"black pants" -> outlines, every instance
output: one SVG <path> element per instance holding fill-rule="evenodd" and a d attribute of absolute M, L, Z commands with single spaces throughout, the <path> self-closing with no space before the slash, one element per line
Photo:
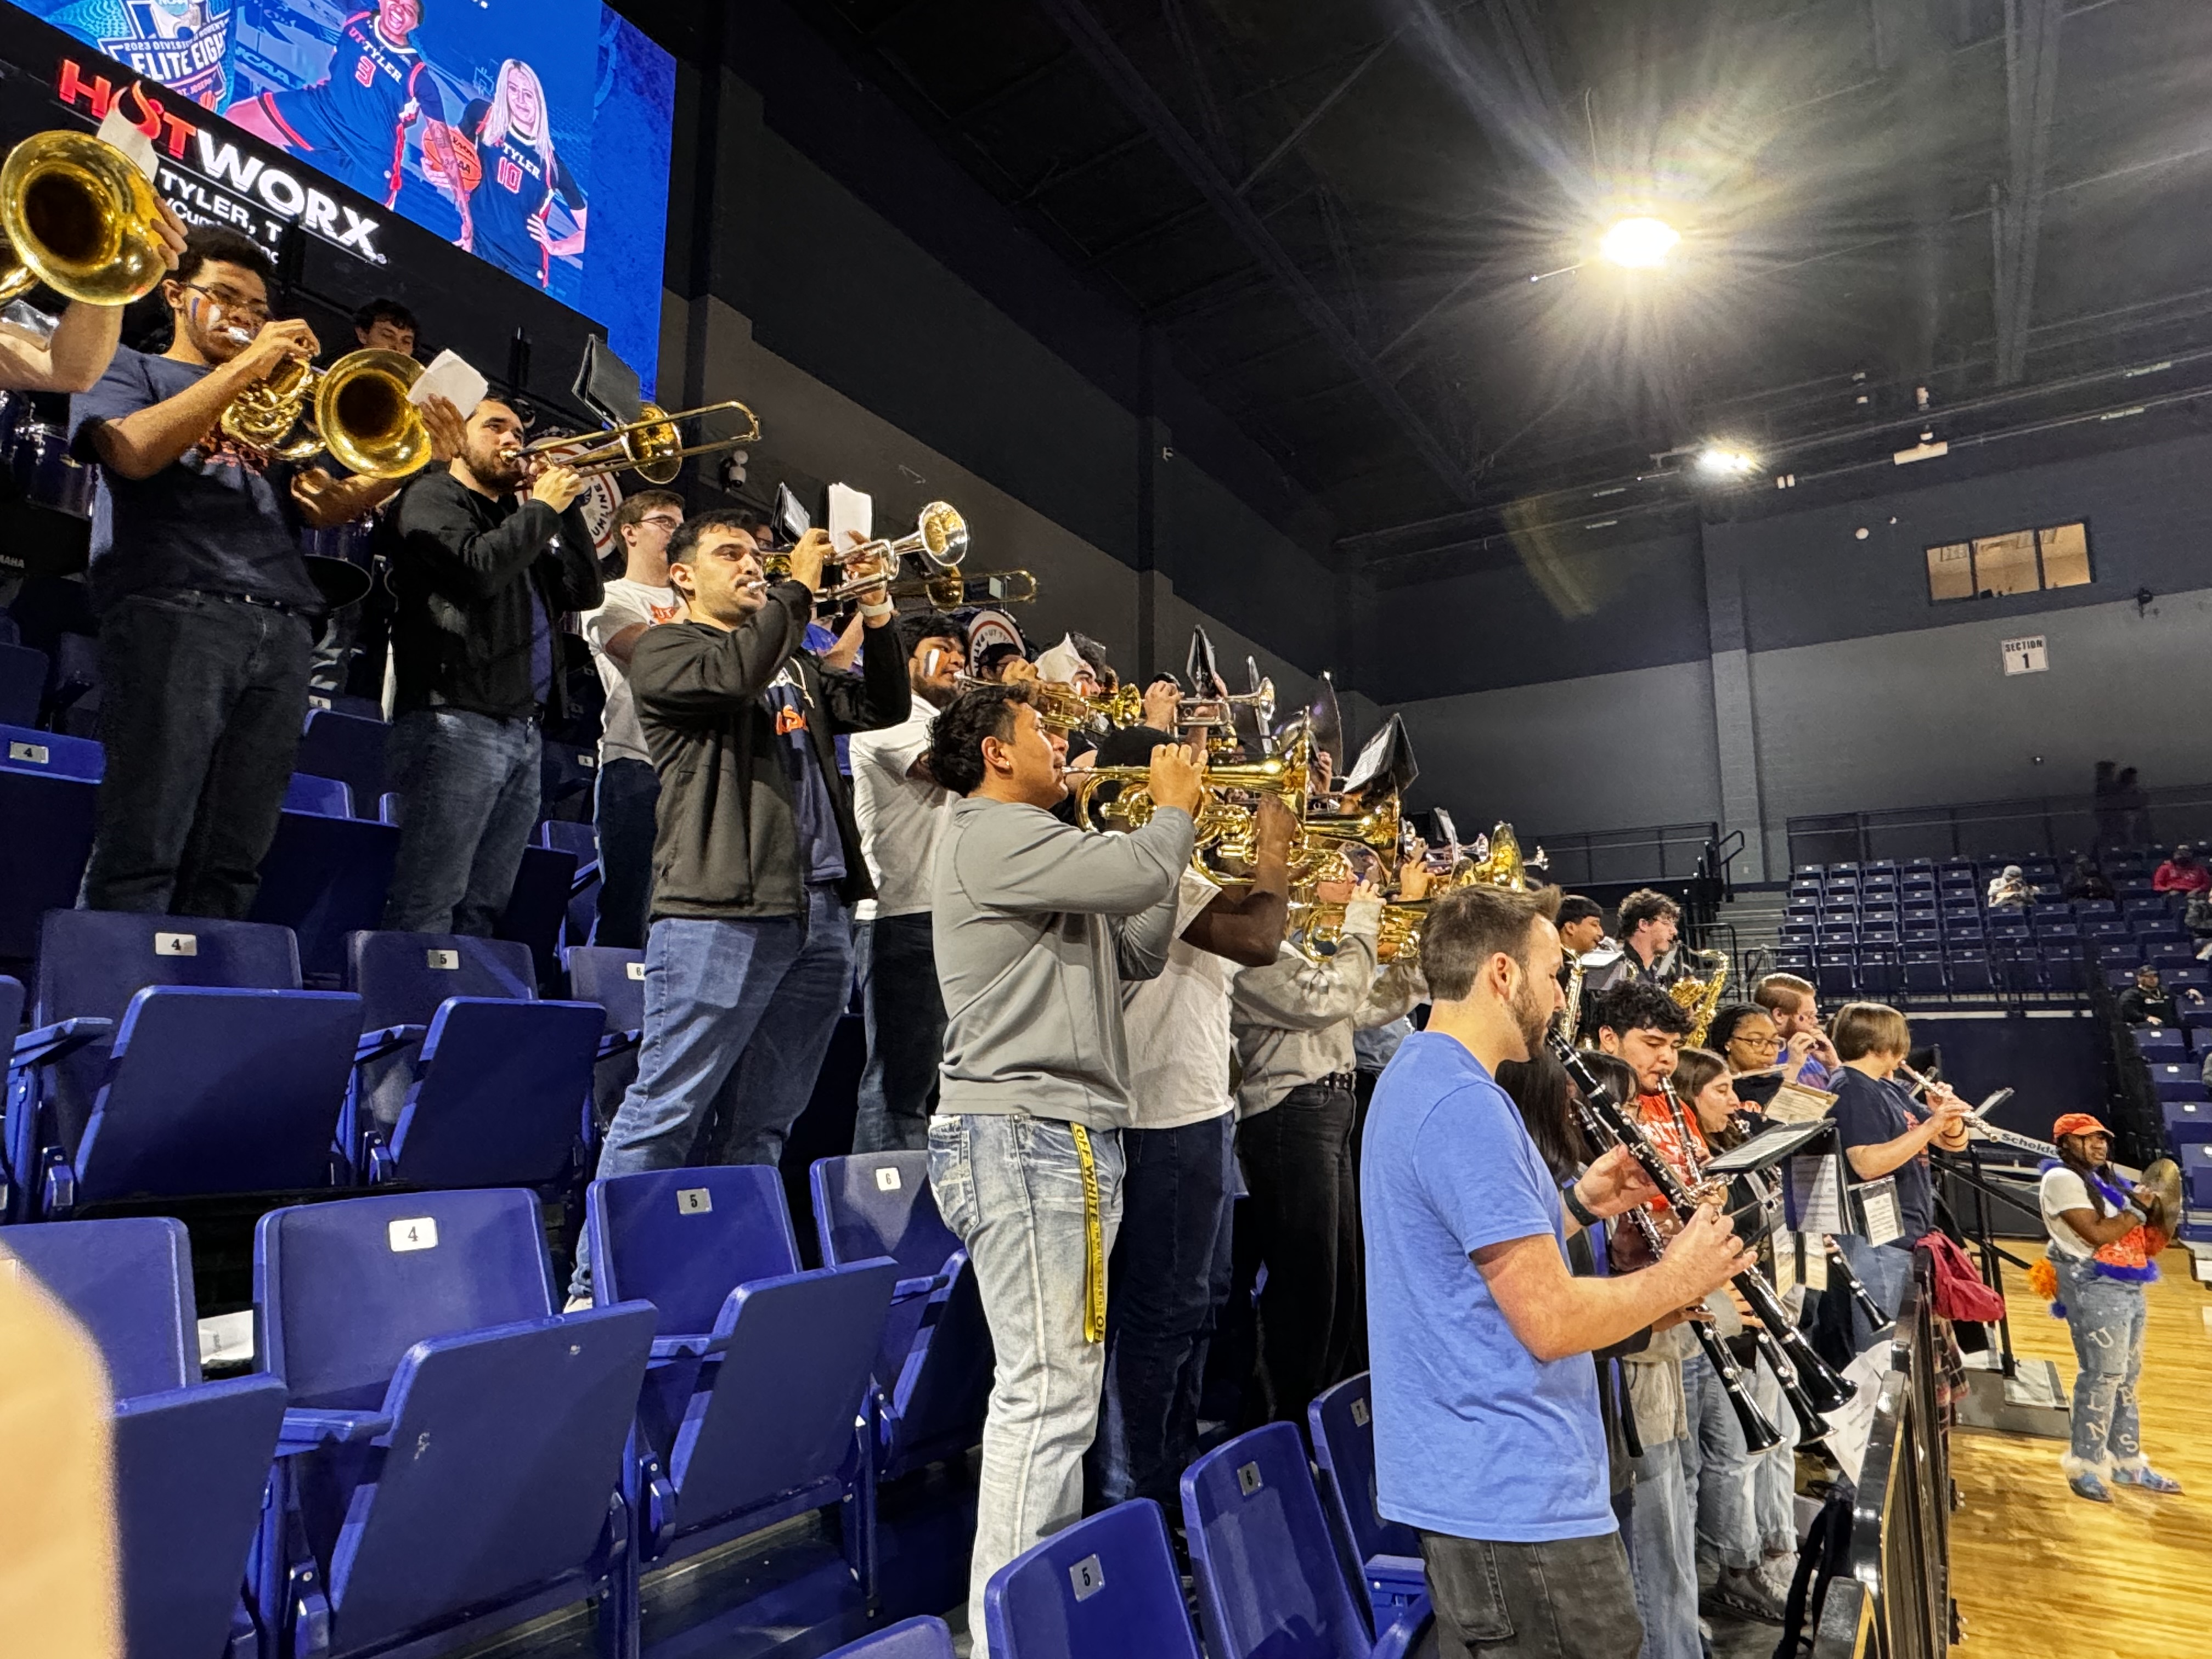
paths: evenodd
<path fill-rule="evenodd" d="M 1620 1534 L 1533 1543 L 1485 1542 L 1423 1531 L 1419 1534 L 1427 1589 L 1435 1612 L 1438 1659 L 1635 1659 L 1644 1640 L 1627 1559 Z"/>
<path fill-rule="evenodd" d="M 1236 1145 L 1249 1190 L 1250 1241 L 1267 1270 L 1259 1304 L 1260 1352 L 1256 1388 L 1248 1392 L 1245 1415 L 1249 1425 L 1271 1421 L 1305 1422 L 1307 1407 L 1316 1395 L 1346 1376 L 1363 1312 L 1352 1149 L 1354 1099 L 1348 1088 L 1316 1085 L 1296 1088 L 1275 1106 L 1239 1124 Z"/>
<path fill-rule="evenodd" d="M 106 756 L 82 901 L 88 908 L 245 919 L 258 891 L 260 865 L 275 835 L 306 712 L 312 633 L 303 618 L 270 608 L 187 591 L 128 595 L 102 617 L 100 737 Z"/>
<path fill-rule="evenodd" d="M 939 1071 L 947 1018 L 935 969 L 932 917 L 926 912 L 879 918 L 857 924 L 854 932 L 854 964 L 862 1000 L 868 1055 L 859 1088 L 853 1152 L 926 1151 L 929 1121 L 939 1100 Z"/>
<path fill-rule="evenodd" d="M 642 950 L 646 943 L 659 784 L 651 763 L 623 757 L 605 762 L 599 769 L 595 795 L 595 816 L 601 873 L 601 890 L 592 943 L 603 946 Z"/>

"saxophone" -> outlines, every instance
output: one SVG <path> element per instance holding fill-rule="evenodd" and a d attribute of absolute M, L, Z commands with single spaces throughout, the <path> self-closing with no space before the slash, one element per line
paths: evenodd
<path fill-rule="evenodd" d="M 1565 994 L 1565 1005 L 1559 1013 L 1555 1029 L 1562 1038 L 1571 1044 L 1578 1045 L 1580 1012 L 1584 972 L 1583 952 L 1576 952 L 1570 966 L 1569 977 Z"/>
<path fill-rule="evenodd" d="M 1721 1001 L 1730 969 L 1727 954 L 1717 950 L 1695 951 L 1685 947 L 1679 955 L 1690 971 L 1667 987 L 1671 998 L 1692 1017 L 1692 1027 L 1685 1040 L 1686 1046 L 1701 1048 Z M 1702 979 L 1693 976 L 1700 972 L 1705 976 Z"/>

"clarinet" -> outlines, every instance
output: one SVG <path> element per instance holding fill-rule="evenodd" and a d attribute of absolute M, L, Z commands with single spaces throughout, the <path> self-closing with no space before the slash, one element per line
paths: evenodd
<path fill-rule="evenodd" d="M 1738 1419 L 1747 1449 L 1753 1454 L 1778 1446 L 1783 1436 L 1749 1394 L 1741 1369 L 1725 1344 L 1709 1324 L 1693 1318 L 1689 1324 Z M 1640 1206 L 1629 1212 L 1656 1258 L 1663 1254 L 1664 1243 L 1650 1213 Z M 1587 1135 L 1595 1145 L 1607 1145 L 1609 1127 L 1587 1104 L 1577 1107 Z"/>
<path fill-rule="evenodd" d="M 1796 1369 L 1771 1334 L 1757 1326 L 1752 1327 L 1757 1352 L 1774 1376 L 1800 1426 L 1800 1442 L 1820 1439 L 1830 1429 L 1805 1389 Z M 1662 1088 L 1687 1164 L 1693 1187 L 1702 1182 L 1705 1172 L 1697 1153 L 1678 1092 L 1670 1078 L 1662 1080 Z"/>
<path fill-rule="evenodd" d="M 1553 1035 L 1546 1045 L 1567 1072 L 1606 1130 L 1604 1138 L 1625 1145 L 1668 1205 L 1686 1223 L 1694 1216 L 1698 1201 L 1650 1140 L 1639 1121 L 1599 1083 L 1577 1051 Z M 1786 1352 L 1809 1399 L 1822 1411 L 1836 1409 L 1853 1397 L 1856 1387 L 1826 1363 L 1789 1317 L 1771 1285 L 1753 1268 L 1747 1268 L 1732 1281 L 1752 1310 Z"/>
<path fill-rule="evenodd" d="M 1881 1310 L 1849 1264 L 1832 1237 L 1823 1236 L 1828 1275 L 1832 1279 L 1840 1279 L 1843 1287 L 1875 1334 L 1893 1326 L 1894 1320 Z"/>

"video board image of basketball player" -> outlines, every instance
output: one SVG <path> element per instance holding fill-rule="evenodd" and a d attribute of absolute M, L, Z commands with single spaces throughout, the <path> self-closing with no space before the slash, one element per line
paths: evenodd
<path fill-rule="evenodd" d="M 379 0 L 374 9 L 354 13 L 341 24 L 331 61 L 322 80 L 296 90 L 268 90 L 239 100 L 223 113 L 234 124 L 276 145 L 301 155 L 342 182 L 392 207 L 399 196 L 409 131 L 419 123 L 442 124 L 446 106 L 438 84 L 412 35 L 422 24 L 424 0 Z"/>
<path fill-rule="evenodd" d="M 544 87 L 533 68 L 520 59 L 507 58 L 498 69 L 492 97 L 471 101 L 457 127 L 426 130 L 423 151 L 425 169 L 454 200 L 462 217 L 458 245 L 542 287 L 550 287 L 552 259 L 581 255 L 586 234 L 586 199 L 581 183 L 556 153 Z M 574 228 L 566 235 L 555 235 L 549 219 L 556 197 L 565 204 Z"/>

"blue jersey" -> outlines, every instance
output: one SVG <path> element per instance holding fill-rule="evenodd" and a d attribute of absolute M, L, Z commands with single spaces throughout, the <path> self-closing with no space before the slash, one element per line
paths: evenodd
<path fill-rule="evenodd" d="M 550 257 L 531 234 L 530 222 L 544 220 L 557 193 L 574 213 L 583 212 L 586 202 L 580 185 L 556 154 L 547 162 L 535 147 L 519 142 L 511 132 L 493 143 L 482 136 L 490 105 L 481 99 L 471 103 L 462 118 L 461 131 L 477 146 L 483 177 L 469 198 L 468 210 L 473 232 L 473 252 L 526 279 L 550 285 Z"/>
<path fill-rule="evenodd" d="M 419 50 L 411 44 L 394 46 L 377 30 L 375 12 L 360 12 L 345 19 L 324 79 L 304 89 L 262 94 L 263 104 L 276 122 L 313 155 L 317 165 L 349 183 L 389 198 L 406 137 L 400 114 L 410 102 L 417 104 L 422 118 L 443 119 L 443 100 Z"/>

